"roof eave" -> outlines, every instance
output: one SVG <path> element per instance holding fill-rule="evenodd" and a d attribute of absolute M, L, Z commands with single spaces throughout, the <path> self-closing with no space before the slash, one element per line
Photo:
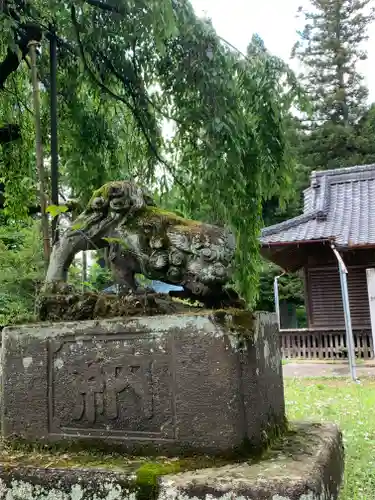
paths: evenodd
<path fill-rule="evenodd" d="M 261 247 L 263 248 L 267 248 L 284 246 L 288 246 L 303 245 L 307 244 L 328 243 L 333 243 L 335 240 L 334 236 L 330 238 L 317 239 L 309 240 L 298 240 L 283 242 L 262 242 L 261 240 Z"/>

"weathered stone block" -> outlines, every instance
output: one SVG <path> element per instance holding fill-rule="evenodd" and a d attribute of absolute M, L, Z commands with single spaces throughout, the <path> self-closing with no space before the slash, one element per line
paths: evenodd
<path fill-rule="evenodd" d="M 72 442 L 103 447 L 117 447 L 125 452 L 139 454 L 162 453 L 167 454 L 201 452 L 208 453 L 237 452 L 245 446 L 260 448 L 268 436 L 273 436 L 284 424 L 283 386 L 276 316 L 259 313 L 254 316 L 245 312 L 230 314 L 224 313 L 162 316 L 71 323 L 39 324 L 4 328 L 2 338 L 2 354 L 1 419 L 3 436 L 6 440 L 19 439 L 34 442 Z"/>
<path fill-rule="evenodd" d="M 283 441 L 276 449 L 270 449 L 267 457 L 255 463 L 234 464 L 222 467 L 196 470 L 172 476 L 161 477 L 160 483 L 159 500 L 194 500 L 203 499 L 208 500 L 214 498 L 225 500 L 337 500 L 342 482 L 344 470 L 344 451 L 341 434 L 335 425 L 303 424 L 295 427 L 295 434 L 287 435 Z"/>
<path fill-rule="evenodd" d="M 293 432 L 288 432 L 276 447 L 269 449 L 265 457 L 255 462 L 235 463 L 214 467 L 208 458 L 206 464 L 195 462 L 196 458 L 181 461 L 160 459 L 156 462 L 122 459 L 113 455 L 101 456 L 79 454 L 26 452 L 0 451 L 0 498 L 16 500 L 188 500 L 211 500 L 215 499 L 230 500 L 337 500 L 344 470 L 344 456 L 341 434 L 335 426 L 329 425 L 300 424 L 294 427 Z M 170 474 L 170 469 L 183 472 Z"/>

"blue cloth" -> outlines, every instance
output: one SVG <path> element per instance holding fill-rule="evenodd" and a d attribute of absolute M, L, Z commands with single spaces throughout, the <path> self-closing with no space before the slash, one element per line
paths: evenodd
<path fill-rule="evenodd" d="M 169 291 L 182 291 L 184 287 L 173 285 L 167 284 L 163 282 L 155 280 L 154 279 L 151 283 L 151 287 L 155 292 L 168 294 Z"/>
<path fill-rule="evenodd" d="M 182 291 L 184 287 L 173 285 L 167 284 L 163 282 L 157 280 L 153 280 L 151 283 L 150 287 L 154 292 L 158 293 L 167 294 L 171 291 Z M 117 285 L 113 285 L 103 290 L 106 293 L 111 293 L 116 294 L 117 292 Z"/>

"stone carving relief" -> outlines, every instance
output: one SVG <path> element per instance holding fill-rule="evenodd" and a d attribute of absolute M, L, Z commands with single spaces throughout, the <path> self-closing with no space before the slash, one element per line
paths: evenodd
<path fill-rule="evenodd" d="M 167 438 L 173 438 L 174 430 L 174 419 L 173 415 L 174 399 L 173 370 L 170 365 L 172 357 L 166 352 L 157 352 L 153 346 L 137 348 L 143 338 L 139 337 L 133 339 L 120 334 L 114 339 L 88 338 L 83 341 L 65 341 L 61 344 L 52 341 L 49 352 L 49 396 L 50 432 L 56 434 L 74 434 L 78 436 L 95 435 L 141 436 L 149 436 Z"/>

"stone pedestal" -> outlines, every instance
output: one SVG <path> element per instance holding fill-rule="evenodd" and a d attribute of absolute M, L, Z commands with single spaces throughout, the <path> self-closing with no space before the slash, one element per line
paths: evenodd
<path fill-rule="evenodd" d="M 217 313 L 188 314 L 70 323 L 40 324 L 4 328 L 2 336 L 1 426 L 4 439 L 47 443 L 60 442 L 120 450 L 125 453 L 148 455 L 157 453 L 167 455 L 199 453 L 226 454 L 258 450 L 284 426 L 284 399 L 277 322 L 275 316 L 259 313 L 254 316 L 243 311 L 233 314 Z"/>
<path fill-rule="evenodd" d="M 344 469 L 342 439 L 338 429 L 330 425 L 303 424 L 293 427 L 293 432 L 287 433 L 274 449 L 269 449 L 265 457 L 255 462 L 234 463 L 216 467 L 208 466 L 195 470 L 184 470 L 178 474 L 166 474 L 168 470 L 186 467 L 186 460 L 181 463 L 177 460 L 139 463 L 129 460 L 120 461 L 116 456 L 94 456 L 42 453 L 14 454 L 0 453 L 0 498 L 16 500 L 211 500 L 337 500 Z M 194 469 L 194 462 L 190 462 L 190 468 Z M 70 465 L 63 464 L 68 459 Z M 28 465 L 23 463 L 26 458 Z"/>

